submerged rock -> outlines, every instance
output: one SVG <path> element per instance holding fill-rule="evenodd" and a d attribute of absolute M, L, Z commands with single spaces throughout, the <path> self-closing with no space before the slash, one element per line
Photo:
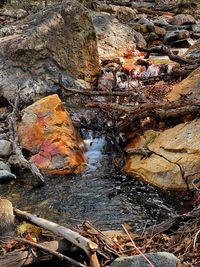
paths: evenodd
<path fill-rule="evenodd" d="M 142 35 L 129 27 L 129 26 L 121 23 L 113 16 L 103 13 L 97 12 L 93 12 L 92 17 L 97 37 L 98 50 L 100 57 L 112 57 L 121 56 L 125 55 L 128 51 L 132 51 L 137 45 L 141 47 L 146 46 L 146 42 Z"/>
<path fill-rule="evenodd" d="M 148 253 L 144 254 L 150 261 L 154 266 L 159 267 L 178 267 L 178 265 L 179 261 L 177 257 L 170 253 L 166 252 L 158 252 L 154 253 Z M 120 257 L 115 260 L 110 266 L 111 267 L 148 267 L 149 265 L 148 263 L 142 255 L 137 255 L 133 256 L 125 257 Z"/>
<path fill-rule="evenodd" d="M 54 174 L 57 173 L 79 173 L 83 171 L 85 167 L 85 159 L 83 153 L 84 145 L 82 140 L 74 128 L 68 112 L 64 108 L 63 104 L 57 95 L 53 95 L 46 97 L 39 100 L 22 111 L 22 120 L 19 124 L 18 130 L 21 146 L 32 152 L 34 154 L 30 160 L 36 164 L 41 169 L 45 172 Z"/>
<path fill-rule="evenodd" d="M 157 186 L 163 189 L 176 190 L 186 190 L 188 187 L 193 189 L 192 180 L 199 177 L 200 169 L 200 119 L 188 123 L 180 124 L 170 129 L 168 129 L 162 132 L 150 131 L 146 131 L 143 137 L 145 141 L 140 143 L 139 147 L 145 148 L 151 153 L 146 157 L 133 154 L 128 157 L 124 168 L 125 172 L 153 185 Z M 130 146 L 127 149 L 138 148 L 138 138 L 135 144 L 133 139 Z"/>
<path fill-rule="evenodd" d="M 15 92 L 18 87 L 23 88 L 20 93 L 20 97 L 27 101 L 28 97 L 34 98 L 35 94 L 42 94 L 45 92 L 56 92 L 57 88 L 48 78 L 58 80 L 58 73 L 62 74 L 63 80 L 69 86 L 76 86 L 76 79 L 82 79 L 90 83 L 93 83 L 99 70 L 99 65 L 97 47 L 95 33 L 91 17 L 88 10 L 82 5 L 76 1 L 65 0 L 65 3 L 52 5 L 41 11 L 36 14 L 30 15 L 22 21 L 16 26 L 14 34 L 0 38 L 0 74 L 1 78 L 0 85 L 0 94 L 12 101 L 15 97 Z"/>

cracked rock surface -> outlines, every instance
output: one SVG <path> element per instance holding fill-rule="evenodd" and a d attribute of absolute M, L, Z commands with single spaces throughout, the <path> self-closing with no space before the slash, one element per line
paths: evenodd
<path fill-rule="evenodd" d="M 193 187 L 192 181 L 200 176 L 200 119 L 186 123 L 180 124 L 170 129 L 160 132 L 149 130 L 145 132 L 143 136 L 133 139 L 127 148 L 130 152 L 132 148 L 133 154 L 128 156 L 124 169 L 128 173 L 146 182 L 164 189 L 175 190 L 185 190 Z M 149 151 L 148 156 L 140 155 L 139 153 L 135 154 L 134 151 L 139 148 L 145 148 Z"/>

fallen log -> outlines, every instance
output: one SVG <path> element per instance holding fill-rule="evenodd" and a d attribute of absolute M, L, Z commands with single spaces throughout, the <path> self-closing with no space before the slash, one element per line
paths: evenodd
<path fill-rule="evenodd" d="M 69 229 L 65 227 L 59 225 L 55 223 L 42 218 L 38 218 L 37 216 L 18 209 L 14 209 L 14 213 L 19 217 L 26 220 L 31 222 L 47 230 L 52 232 L 57 235 L 62 237 L 69 241 L 73 244 L 80 248 L 85 252 L 89 259 L 91 267 L 100 267 L 97 257 L 96 253 L 98 249 L 98 245 L 90 240 L 82 236 L 76 232 Z"/>

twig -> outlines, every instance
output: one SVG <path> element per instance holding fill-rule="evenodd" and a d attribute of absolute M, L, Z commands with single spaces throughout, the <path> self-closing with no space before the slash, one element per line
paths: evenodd
<path fill-rule="evenodd" d="M 88 257 L 90 262 L 91 267 L 100 267 L 97 257 L 96 253 L 98 249 L 98 245 L 90 240 L 73 231 L 72 230 L 65 227 L 59 225 L 55 223 L 42 218 L 38 218 L 38 217 L 27 212 L 19 210 L 20 209 L 14 209 L 14 211 L 17 216 L 29 221 L 37 225 L 54 233 L 55 234 L 63 237 L 75 245 L 79 247 L 84 250 Z"/>
<path fill-rule="evenodd" d="M 193 244 L 193 248 L 195 251 L 196 247 L 196 244 L 197 238 L 200 232 L 200 231 L 199 229 L 195 235 Z"/>
<path fill-rule="evenodd" d="M 19 142 L 17 132 L 16 118 L 16 114 L 18 110 L 19 98 L 20 89 L 19 87 L 16 93 L 16 97 L 14 102 L 13 109 L 9 117 L 9 130 L 11 142 L 12 142 L 13 150 L 17 157 L 21 165 L 30 170 L 31 172 L 36 178 L 38 182 L 41 186 L 45 185 L 44 177 L 43 176 L 35 164 L 28 161 L 27 161 L 23 155 L 23 154 L 19 145 Z"/>
<path fill-rule="evenodd" d="M 135 92 L 129 91 L 98 91 L 84 90 L 76 89 L 63 86 L 65 85 L 60 81 L 56 81 L 52 79 L 48 79 L 51 81 L 56 85 L 58 86 L 66 92 L 68 93 L 70 92 L 74 94 L 81 94 L 91 96 L 122 96 L 126 97 L 131 96 L 135 96 Z"/>
<path fill-rule="evenodd" d="M 134 247 L 139 254 L 141 254 L 141 255 L 148 263 L 151 267 L 155 267 L 152 263 L 142 252 L 136 245 L 129 233 L 125 226 L 122 224 L 122 227 L 127 235 L 131 241 Z"/>
<path fill-rule="evenodd" d="M 45 247 L 41 245 L 31 241 L 21 238 L 15 238 L 16 241 L 22 242 L 29 245 L 33 247 L 35 247 L 48 253 L 53 255 L 57 257 L 63 261 L 66 261 L 79 267 L 86 267 L 86 265 L 80 263 L 75 260 L 70 258 L 71 257 L 66 256 L 59 252 L 57 252 L 51 249 Z"/>

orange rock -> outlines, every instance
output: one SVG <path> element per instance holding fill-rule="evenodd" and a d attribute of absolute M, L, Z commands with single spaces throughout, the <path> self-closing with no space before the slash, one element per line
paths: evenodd
<path fill-rule="evenodd" d="M 23 110 L 22 120 L 19 124 L 18 128 L 18 132 L 21 146 L 32 152 L 34 154 L 30 160 L 46 173 L 56 174 L 67 173 L 79 173 L 84 170 L 85 164 L 85 159 L 83 154 L 84 150 L 84 144 L 81 138 L 75 130 L 71 120 L 69 114 L 65 109 L 59 97 L 55 93 L 55 95 L 48 96 L 41 99 Z"/>

